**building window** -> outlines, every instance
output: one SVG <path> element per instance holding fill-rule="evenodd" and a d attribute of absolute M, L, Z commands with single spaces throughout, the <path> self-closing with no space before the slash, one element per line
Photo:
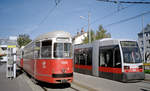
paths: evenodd
<path fill-rule="evenodd" d="M 143 45 L 143 41 L 141 41 L 141 45 Z"/>

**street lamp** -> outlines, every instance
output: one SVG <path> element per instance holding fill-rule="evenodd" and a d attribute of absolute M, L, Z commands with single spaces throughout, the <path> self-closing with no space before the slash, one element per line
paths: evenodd
<path fill-rule="evenodd" d="M 87 20 L 84 16 L 80 16 L 81 19 L 84 19 L 88 21 L 88 31 L 89 37 L 88 35 L 89 39 L 89 43 L 91 43 L 91 39 L 90 28 L 90 12 L 88 12 L 88 18 Z"/>

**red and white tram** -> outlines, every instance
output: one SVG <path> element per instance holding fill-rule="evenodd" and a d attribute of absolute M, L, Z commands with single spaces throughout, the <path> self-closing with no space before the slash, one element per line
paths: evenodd
<path fill-rule="evenodd" d="M 21 48 L 17 50 L 17 62 L 16 60 L 17 65 L 21 68 L 23 68 L 23 50 L 24 46 L 21 47 Z"/>
<path fill-rule="evenodd" d="M 54 31 L 56 32 L 51 32 L 41 35 L 31 42 L 26 46 L 25 46 L 20 54 L 22 54 L 23 59 L 19 56 L 21 60 L 20 59 L 20 64 L 21 62 L 23 63 L 19 66 L 23 67 L 24 70 L 37 80 L 50 83 L 69 83 L 73 81 L 73 65 L 71 47 L 72 43 L 72 39 L 70 33 L 62 31 Z"/>
<path fill-rule="evenodd" d="M 92 43 L 88 44 L 79 45 L 75 45 L 73 49 L 74 53 L 74 70 L 77 72 L 90 75 L 97 76 L 114 80 L 122 81 L 125 82 L 133 80 L 141 80 L 145 78 L 145 77 L 142 66 L 144 66 L 143 65 L 139 48 L 137 42 L 133 40 L 127 40 L 115 39 L 107 38 L 105 39 L 97 40 Z"/>

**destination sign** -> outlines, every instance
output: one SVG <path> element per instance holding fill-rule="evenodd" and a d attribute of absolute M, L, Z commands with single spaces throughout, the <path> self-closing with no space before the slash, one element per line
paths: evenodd
<path fill-rule="evenodd" d="M 58 36 L 57 41 L 69 41 L 69 38 L 63 37 L 59 37 Z"/>
<path fill-rule="evenodd" d="M 122 44 L 120 45 L 124 47 L 129 46 L 134 46 L 132 47 L 137 46 L 137 42 L 133 41 L 121 41 L 120 43 Z"/>

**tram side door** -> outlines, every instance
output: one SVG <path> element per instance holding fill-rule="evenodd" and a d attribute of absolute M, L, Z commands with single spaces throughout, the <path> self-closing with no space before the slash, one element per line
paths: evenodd
<path fill-rule="evenodd" d="M 113 79 L 116 80 L 121 80 L 122 75 L 121 77 L 122 70 L 121 66 L 122 66 L 121 60 L 120 49 L 119 51 L 119 46 L 116 46 L 114 49 L 113 54 L 114 58 L 113 56 L 113 71 L 114 75 L 113 73 Z"/>

